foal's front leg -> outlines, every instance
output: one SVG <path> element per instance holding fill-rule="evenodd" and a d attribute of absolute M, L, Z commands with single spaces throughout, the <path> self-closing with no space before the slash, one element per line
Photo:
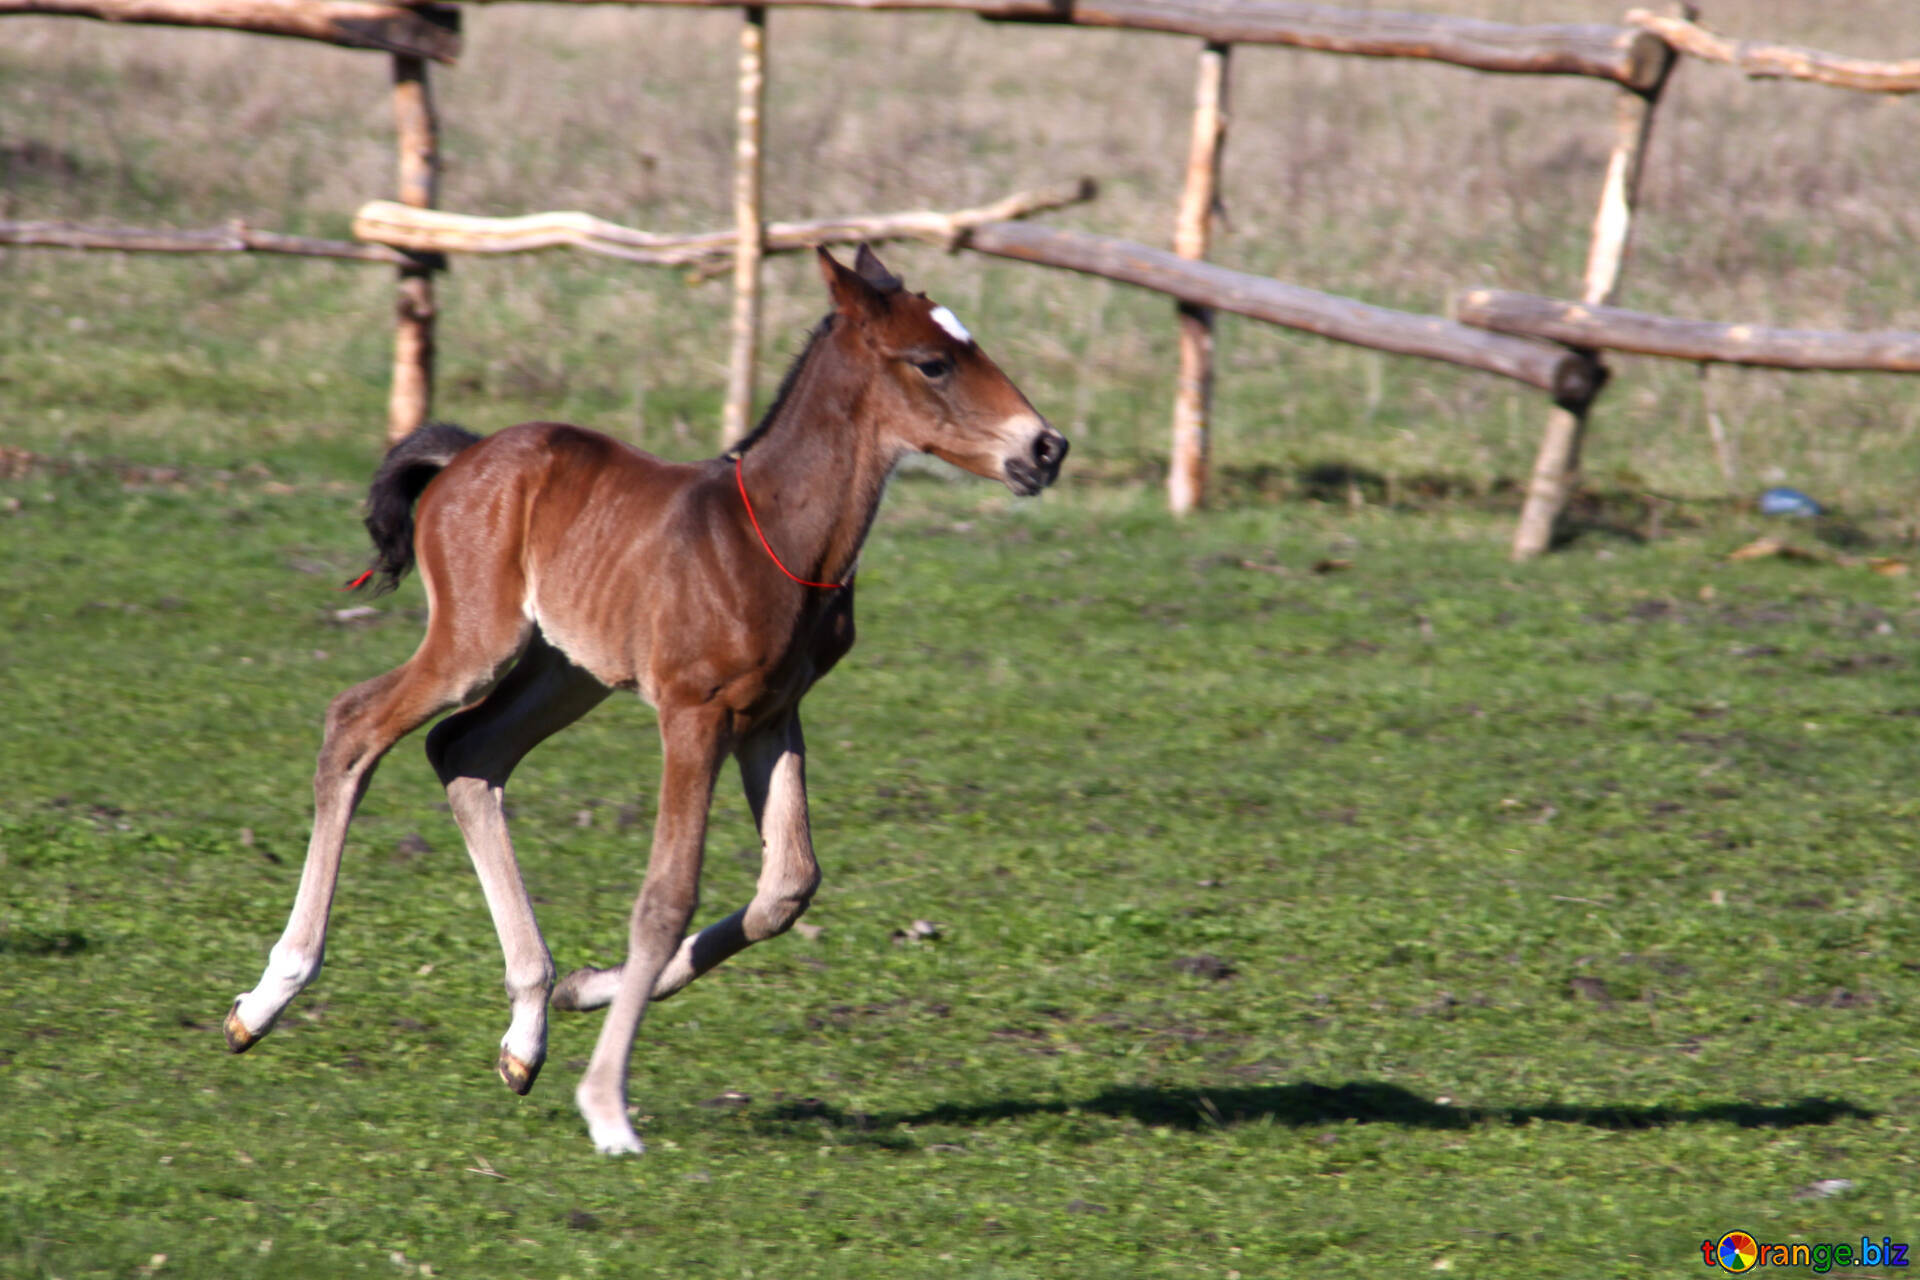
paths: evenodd
<path fill-rule="evenodd" d="M 644 1149 L 627 1118 L 626 1087 L 631 1050 L 657 977 L 681 943 L 697 902 L 699 873 L 715 775 L 725 752 L 727 709 L 704 703 L 660 712 L 663 754 L 659 809 L 649 866 L 630 919 L 628 954 L 591 1059 L 574 1096 L 597 1148 L 605 1154 L 639 1153 Z"/>
<path fill-rule="evenodd" d="M 749 736 L 736 750 L 744 790 L 763 842 L 763 863 L 754 897 L 748 905 L 685 940 L 652 985 L 651 1000 L 664 999 L 748 946 L 786 932 L 807 907 L 821 878 L 811 843 L 805 779 L 805 745 L 798 712 Z M 620 986 L 622 968 L 573 970 L 554 991 L 552 1005 L 560 1009 L 593 1009 L 609 1003 Z"/>

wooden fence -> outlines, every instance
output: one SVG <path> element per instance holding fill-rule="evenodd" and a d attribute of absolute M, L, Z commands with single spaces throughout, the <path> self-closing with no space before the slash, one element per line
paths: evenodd
<path fill-rule="evenodd" d="M 1169 487 L 1170 509 L 1183 514 L 1204 502 L 1213 378 L 1212 315 L 1220 309 L 1373 349 L 1452 362 L 1515 380 L 1547 393 L 1550 407 L 1512 546 L 1516 559 L 1546 551 L 1578 478 L 1588 416 L 1608 377 L 1600 352 L 1616 350 L 1697 362 L 1900 372 L 1920 372 L 1920 333 L 1849 334 L 1679 320 L 1609 306 L 1619 287 L 1655 112 L 1679 54 L 1728 65 L 1756 77 L 1790 77 L 1868 93 L 1920 92 L 1920 59 L 1883 63 L 1783 45 L 1729 40 L 1701 26 L 1693 9 L 1629 10 L 1621 24 L 1514 25 L 1440 15 L 1347 10 L 1287 0 L 771 0 L 743 8 L 737 0 L 568 0 L 736 8 L 742 13 L 732 228 L 687 236 L 643 232 L 570 211 L 485 219 L 435 210 L 440 153 L 427 64 L 454 62 L 460 50 L 460 13 L 448 4 L 354 0 L 0 0 L 0 14 L 60 14 L 112 21 L 226 28 L 379 51 L 392 57 L 399 199 L 363 205 L 350 243 L 281 235 L 236 224 L 202 231 L 86 227 L 55 223 L 0 222 L 0 244 L 172 252 L 270 252 L 374 262 L 398 269 L 397 323 L 387 435 L 396 440 L 425 421 L 431 409 L 435 311 L 433 277 L 448 253 L 522 252 L 564 245 L 654 264 L 732 264 L 735 300 L 722 435 L 733 440 L 749 428 L 759 323 L 760 265 L 765 254 L 823 243 L 912 238 L 1125 282 L 1173 297 L 1180 334 Z M 1604 176 L 1578 302 L 1477 287 L 1455 296 L 1451 318 L 1401 313 L 1205 262 L 1223 159 L 1231 47 L 1255 42 L 1353 55 L 1434 60 L 1488 73 L 1588 76 L 1617 84 L 1616 138 Z M 767 223 L 759 176 L 769 8 L 964 11 L 989 20 L 1108 27 L 1184 35 L 1201 40 L 1189 158 L 1170 252 L 1140 244 L 1019 222 L 1027 215 L 1093 198 L 1090 180 L 1011 196 L 975 210 L 867 215 L 804 223 Z"/>

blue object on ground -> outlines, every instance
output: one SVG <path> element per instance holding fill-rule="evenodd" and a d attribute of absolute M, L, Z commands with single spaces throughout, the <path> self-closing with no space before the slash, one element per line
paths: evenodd
<path fill-rule="evenodd" d="M 1762 514 L 1806 517 L 1824 515 L 1824 508 L 1807 494 L 1789 487 L 1774 487 L 1766 490 L 1760 495 L 1759 509 Z"/>

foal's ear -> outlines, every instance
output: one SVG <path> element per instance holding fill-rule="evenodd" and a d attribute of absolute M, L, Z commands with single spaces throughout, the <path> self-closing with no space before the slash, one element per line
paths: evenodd
<path fill-rule="evenodd" d="M 863 241 L 859 245 L 854 268 L 858 275 L 881 292 L 895 292 L 903 288 L 903 282 L 886 267 L 872 250 L 869 244 Z"/>
<path fill-rule="evenodd" d="M 843 266 L 823 247 L 816 247 L 819 268 L 837 310 L 851 319 L 880 314 L 887 305 L 883 292 L 862 273 Z"/>

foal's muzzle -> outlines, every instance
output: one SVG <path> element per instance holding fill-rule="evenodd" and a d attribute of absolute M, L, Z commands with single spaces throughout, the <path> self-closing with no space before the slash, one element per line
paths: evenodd
<path fill-rule="evenodd" d="M 1032 496 L 1053 483 L 1069 450 L 1069 443 L 1065 436 L 1050 426 L 1044 424 L 1029 443 L 1026 455 L 1009 457 L 1003 465 L 1009 487 L 1020 496 Z"/>

